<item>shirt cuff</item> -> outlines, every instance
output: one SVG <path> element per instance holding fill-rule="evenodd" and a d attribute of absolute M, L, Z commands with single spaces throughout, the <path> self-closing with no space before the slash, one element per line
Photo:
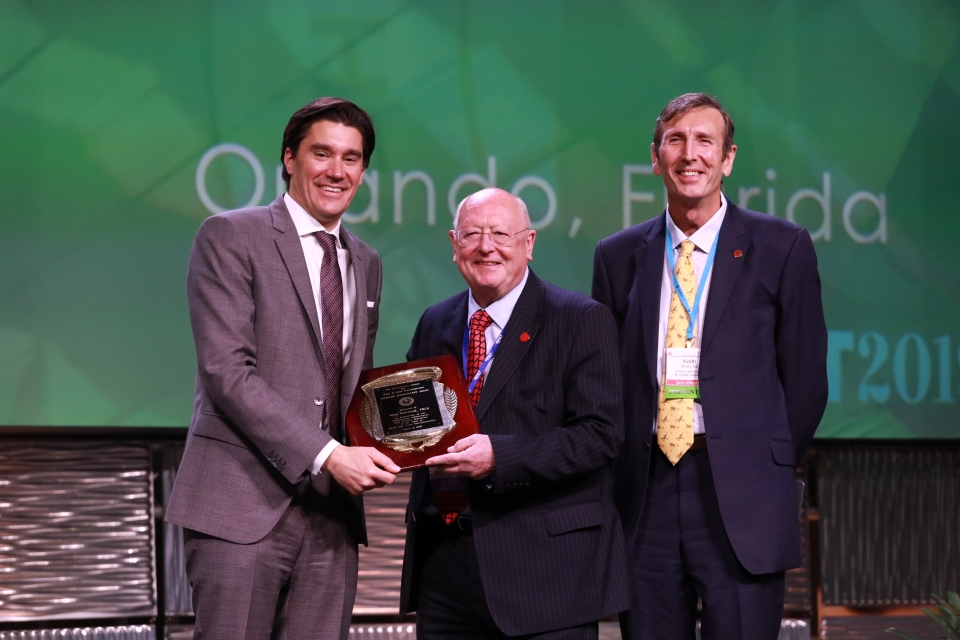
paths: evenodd
<path fill-rule="evenodd" d="M 332 452 L 340 443 L 332 438 L 324 447 L 314 460 L 311 467 L 311 472 L 314 476 L 320 473 L 324 464 Z"/>

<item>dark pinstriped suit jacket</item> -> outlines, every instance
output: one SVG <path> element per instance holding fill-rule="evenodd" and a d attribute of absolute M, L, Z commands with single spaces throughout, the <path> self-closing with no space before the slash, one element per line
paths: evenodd
<path fill-rule="evenodd" d="M 210 217 L 199 228 L 191 254 L 188 281 L 188 301 L 198 360 L 195 404 L 185 451 L 166 516 L 167 521 L 229 541 L 244 544 L 260 540 L 276 525 L 319 452 L 331 439 L 321 427 L 326 380 L 321 350 L 319 322 L 301 242 L 282 197 L 268 205 L 232 211 Z M 381 261 L 375 251 L 341 226 L 341 239 L 350 253 L 356 288 L 352 356 L 342 378 L 342 409 L 347 407 L 362 368 L 371 368 L 381 292 Z M 347 524 L 361 543 L 365 541 L 362 504 L 353 498 Z M 329 474 L 319 474 L 324 481 L 329 482 Z"/>
<path fill-rule="evenodd" d="M 490 612 L 499 628 L 508 635 L 535 633 L 583 624 L 615 614 L 628 606 L 622 532 L 612 498 L 612 462 L 622 442 L 621 391 L 615 325 L 608 310 L 585 296 L 544 282 L 531 272 L 506 328 L 476 409 L 481 431 L 491 437 L 496 463 L 495 475 L 479 482 L 471 481 L 469 490 L 477 555 Z M 462 359 L 462 339 L 467 320 L 467 294 L 466 290 L 428 309 L 421 318 L 407 356 L 411 360 L 450 354 Z M 417 601 L 414 551 L 417 519 L 427 486 L 428 471 L 418 469 L 412 478 L 401 594 L 401 612 L 415 610 Z M 527 342 L 519 339 L 524 331 L 531 337 Z"/>

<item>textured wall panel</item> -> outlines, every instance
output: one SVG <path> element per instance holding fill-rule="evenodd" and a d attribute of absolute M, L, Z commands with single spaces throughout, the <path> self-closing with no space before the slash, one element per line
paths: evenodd
<path fill-rule="evenodd" d="M 193 633 L 194 625 L 172 625 L 165 628 L 165 640 L 193 640 Z"/>
<path fill-rule="evenodd" d="M 354 624 L 350 626 L 348 640 L 416 640 L 416 626 L 411 623 L 375 623 L 373 624 Z M 193 636 L 193 625 L 181 625 L 174 627 L 168 627 L 166 634 L 166 640 L 191 640 Z M 5 640 L 1 635 L 0 640 Z"/>
<path fill-rule="evenodd" d="M 820 465 L 821 569 L 824 604 L 860 607 L 928 604 L 932 594 L 944 595 L 960 583 L 960 462 L 956 451 L 931 448 L 896 449 L 884 446 L 851 446 L 824 449 Z"/>
<path fill-rule="evenodd" d="M 811 626 L 809 622 L 805 620 L 790 619 L 786 619 L 781 622 L 781 628 L 778 636 L 778 640 L 810 640 L 811 636 Z"/>
<path fill-rule="evenodd" d="M 348 640 L 416 640 L 416 628 L 414 624 L 391 624 L 355 624 L 350 627 Z"/>
<path fill-rule="evenodd" d="M 807 615 L 811 612 L 812 592 L 812 582 L 810 566 L 810 553 L 809 524 L 807 516 L 807 496 L 809 492 L 806 492 L 804 498 L 804 508 L 801 513 L 799 523 L 803 553 L 802 565 L 786 572 L 785 581 L 785 609 L 794 615 Z"/>
<path fill-rule="evenodd" d="M 783 619 L 781 625 L 777 640 L 811 640 L 810 625 L 806 620 L 790 619 Z M 600 627 L 599 640 L 621 640 L 622 636 L 618 624 L 613 622 L 601 622 Z M 695 631 L 695 636 L 696 640 L 700 640 L 701 636 L 701 625 L 698 620 Z"/>
<path fill-rule="evenodd" d="M 401 473 L 392 485 L 366 493 L 364 499 L 369 546 L 360 548 L 357 598 L 354 608 L 354 615 L 396 615 L 399 610 L 400 583 L 405 532 L 404 514 L 407 502 L 411 473 Z"/>
<path fill-rule="evenodd" d="M 10 631 L 0 631 L 0 640 L 156 640 L 155 627 L 148 625 L 127 626 L 89 627 L 83 628 Z"/>
<path fill-rule="evenodd" d="M 166 615 L 193 615 L 192 590 L 186 577 L 183 532 L 182 527 L 164 521 L 163 529 L 164 552 L 163 556 L 165 588 L 164 587 Z M 164 444 L 162 452 L 162 469 L 160 470 L 162 483 L 162 504 L 166 506 L 172 491 L 177 469 L 182 458 L 185 446 L 183 442 Z"/>
<path fill-rule="evenodd" d="M 153 505 L 149 450 L 143 445 L 49 439 L 40 441 L 5 439 L 0 448 L 0 621 L 70 618 L 125 617 L 156 614 L 153 530 Z"/>
<path fill-rule="evenodd" d="M 912 634 L 919 640 L 935 640 L 943 637 L 943 630 L 925 616 L 899 617 L 875 616 L 864 615 L 847 617 L 827 618 L 822 621 L 821 640 L 892 640 L 898 637 L 885 632 L 886 628 L 894 627 Z"/>

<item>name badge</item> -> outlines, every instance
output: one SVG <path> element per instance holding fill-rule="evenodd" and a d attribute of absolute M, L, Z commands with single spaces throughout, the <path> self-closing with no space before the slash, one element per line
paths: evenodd
<path fill-rule="evenodd" d="M 665 372 L 663 384 L 666 399 L 672 399 L 689 398 L 700 399 L 699 370 L 700 353 L 699 348 L 666 348 L 665 353 Z"/>

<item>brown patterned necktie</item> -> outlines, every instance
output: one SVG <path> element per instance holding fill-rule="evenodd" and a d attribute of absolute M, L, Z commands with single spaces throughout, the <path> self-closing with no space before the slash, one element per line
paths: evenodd
<path fill-rule="evenodd" d="M 468 384 L 476 373 L 487 354 L 485 331 L 492 323 L 492 319 L 485 310 L 480 309 L 473 314 L 470 321 L 469 330 L 467 360 L 467 378 Z M 440 489 L 445 484 L 450 485 L 465 484 L 448 481 L 438 482 L 432 478 L 433 488 L 433 502 L 438 512 L 446 524 L 453 523 L 469 502 L 467 491 L 460 489 Z M 471 394 L 470 402 L 475 407 L 479 402 L 485 373 L 478 380 Z"/>
<path fill-rule="evenodd" d="M 343 350 L 343 290 L 342 275 L 340 270 L 335 236 L 325 232 L 316 232 L 315 235 L 324 252 L 321 264 L 320 281 L 322 340 L 321 348 L 326 372 L 325 423 L 326 429 L 334 438 L 338 438 L 340 431 L 340 404 Z"/>
<path fill-rule="evenodd" d="M 693 426 L 694 400 L 690 398 L 681 398 L 665 399 L 664 383 L 661 383 L 658 411 L 658 429 L 657 436 L 658 446 L 674 466 L 693 444 Z M 681 348 L 686 346 L 686 337 L 690 319 L 675 289 L 672 293 L 668 319 L 665 348 Z M 681 255 L 676 264 L 676 275 L 688 303 L 692 304 L 696 294 L 697 284 L 691 256 L 695 245 L 689 240 L 683 240 L 681 244 Z"/>

